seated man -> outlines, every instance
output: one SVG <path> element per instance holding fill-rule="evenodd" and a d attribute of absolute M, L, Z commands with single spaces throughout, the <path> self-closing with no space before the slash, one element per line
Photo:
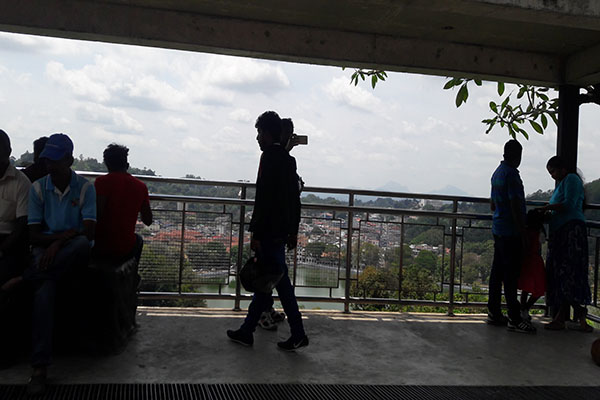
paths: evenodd
<path fill-rule="evenodd" d="M 10 139 L 4 131 L 0 129 L 0 311 L 2 311 L 2 328 L 0 328 L 0 370 L 14 363 L 14 353 L 17 330 L 10 326 L 14 322 L 12 310 L 4 308 L 9 299 L 9 292 L 19 280 L 27 260 L 27 210 L 29 189 L 31 185 L 26 176 L 9 163 L 9 158 L 11 151 Z"/>
<path fill-rule="evenodd" d="M 50 136 L 39 158 L 46 160 L 48 175 L 34 182 L 30 190 L 29 197 L 28 219 L 30 239 L 32 246 L 32 257 L 30 265 L 23 275 L 24 280 L 32 283 L 34 290 L 32 332 L 32 360 L 33 372 L 28 387 L 28 394 L 33 395 L 40 395 L 45 389 L 47 366 L 51 364 L 56 287 L 58 283 L 82 270 L 87 264 L 91 246 L 93 242 L 96 216 L 96 199 L 94 186 L 86 179 L 77 175 L 70 168 L 73 162 L 73 144 L 68 136 L 60 133 Z"/>
<path fill-rule="evenodd" d="M 148 189 L 143 182 L 127 173 L 129 167 L 128 160 L 128 148 L 117 144 L 110 144 L 103 153 L 104 162 L 108 170 L 108 174 L 97 178 L 95 184 L 97 199 L 98 222 L 96 232 L 96 240 L 94 254 L 101 258 L 108 258 L 114 260 L 124 260 L 135 256 L 139 262 L 142 249 L 142 238 L 135 235 L 135 228 L 139 213 L 143 223 L 148 226 L 152 224 L 153 217 L 149 201 Z"/>
<path fill-rule="evenodd" d="M 39 157 L 44 148 L 48 138 L 44 136 L 39 138 L 33 142 L 34 147 L 33 160 L 33 164 L 30 165 L 22 170 L 22 171 L 29 179 L 32 183 L 48 174 L 46 164 L 42 159 L 41 161 Z"/>

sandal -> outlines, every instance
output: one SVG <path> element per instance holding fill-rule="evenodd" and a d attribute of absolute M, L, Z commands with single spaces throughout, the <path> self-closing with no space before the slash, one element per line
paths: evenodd
<path fill-rule="evenodd" d="M 553 321 L 543 326 L 545 330 L 560 331 L 565 329 L 565 326 L 566 328 L 564 321 L 563 323 L 555 321 Z"/>

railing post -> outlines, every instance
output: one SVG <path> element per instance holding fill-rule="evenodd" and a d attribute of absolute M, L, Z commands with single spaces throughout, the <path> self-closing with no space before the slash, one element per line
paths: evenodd
<path fill-rule="evenodd" d="M 401 218 L 400 246 L 399 265 L 399 289 L 398 297 L 399 311 L 401 311 L 402 296 L 403 278 L 403 270 L 404 264 L 403 250 L 405 235 L 404 215 L 402 215 Z"/>
<path fill-rule="evenodd" d="M 451 239 L 450 260 L 449 283 L 449 289 L 448 293 L 449 297 L 449 301 L 447 315 L 450 316 L 454 316 L 454 293 L 455 271 L 456 256 L 457 228 L 457 219 L 453 217 L 452 222 Z M 458 209 L 458 204 L 457 200 L 453 200 L 453 213 L 457 213 Z"/>
<path fill-rule="evenodd" d="M 598 298 L 597 300 L 598 292 L 598 274 L 599 270 L 600 252 L 600 237 L 596 237 L 595 249 L 594 268 L 594 286 L 593 303 L 595 307 L 598 307 Z"/>
<path fill-rule="evenodd" d="M 238 254 L 236 266 L 236 289 L 234 305 L 233 311 L 241 311 L 240 302 L 241 304 L 241 285 L 239 277 L 239 273 L 242 266 L 243 260 L 244 235 L 245 227 L 245 207 L 243 204 L 240 208 L 240 218 L 239 222 L 238 243 Z M 246 200 L 246 186 L 242 186 L 241 191 L 241 199 Z"/>
<path fill-rule="evenodd" d="M 185 232 L 186 208 L 186 202 L 183 202 L 182 211 L 181 237 L 180 249 L 179 272 L 178 293 L 181 294 L 182 292 L 182 280 L 184 260 L 184 254 Z"/>
<path fill-rule="evenodd" d="M 353 212 L 348 210 L 348 224 L 347 245 L 346 268 L 345 290 L 344 309 L 344 313 L 350 313 L 350 293 L 352 261 L 352 250 L 353 228 Z M 354 204 L 354 194 L 349 194 L 349 205 L 351 208 Z"/>

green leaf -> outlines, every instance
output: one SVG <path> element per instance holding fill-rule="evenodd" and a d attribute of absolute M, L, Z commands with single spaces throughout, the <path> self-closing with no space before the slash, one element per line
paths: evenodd
<path fill-rule="evenodd" d="M 511 124 L 508 124 L 508 128 L 509 134 L 512 138 L 515 138 L 516 136 L 515 132 Z"/>
<path fill-rule="evenodd" d="M 372 75 L 371 78 L 371 84 L 373 89 L 374 89 L 377 83 L 377 77 L 376 75 Z"/>
<path fill-rule="evenodd" d="M 544 115 L 546 114 L 542 114 L 540 115 L 543 128 L 546 129 L 547 127 L 548 121 L 546 116 Z"/>
<path fill-rule="evenodd" d="M 502 96 L 505 90 L 505 86 L 503 82 L 498 82 L 497 87 L 497 89 L 499 96 Z"/>
<path fill-rule="evenodd" d="M 468 92 L 467 85 L 466 83 L 461 86 L 461 87 L 456 97 L 455 104 L 456 102 L 456 107 L 460 107 L 463 103 L 465 103 L 468 97 Z"/>
<path fill-rule="evenodd" d="M 528 140 L 529 140 L 529 136 L 527 132 L 525 130 L 521 129 L 521 134 Z"/>
<path fill-rule="evenodd" d="M 527 87 L 526 86 L 522 86 L 519 91 L 517 95 L 517 99 L 518 99 L 522 98 L 527 89 Z"/>
<path fill-rule="evenodd" d="M 508 97 L 502 102 L 501 107 L 502 109 L 506 108 L 510 100 L 510 96 L 506 96 Z M 512 109 L 511 107 L 510 109 Z"/>
<path fill-rule="evenodd" d="M 539 97 L 544 101 L 548 101 L 549 99 L 550 98 L 546 95 L 542 93 L 538 93 L 538 97 Z"/>
<path fill-rule="evenodd" d="M 489 106 L 492 111 L 497 114 L 498 114 L 497 104 L 493 101 L 490 101 Z"/>
<path fill-rule="evenodd" d="M 446 83 L 443 88 L 445 90 L 449 89 L 455 86 L 455 78 L 453 78 L 447 82 Z"/>
<path fill-rule="evenodd" d="M 478 86 L 482 86 L 482 80 L 480 79 L 474 79 L 475 84 Z"/>
<path fill-rule="evenodd" d="M 537 122 L 530 120 L 530 124 L 533 128 L 534 130 L 540 134 L 543 134 L 543 129 Z"/>
<path fill-rule="evenodd" d="M 553 120 L 556 125 L 558 126 L 558 120 L 556 114 L 557 113 L 549 113 L 549 114 Z"/>

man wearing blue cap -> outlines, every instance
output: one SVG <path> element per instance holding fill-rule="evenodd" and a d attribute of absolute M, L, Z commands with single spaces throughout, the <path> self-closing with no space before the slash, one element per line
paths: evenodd
<path fill-rule="evenodd" d="M 87 264 L 94 237 L 96 218 L 96 197 L 94 185 L 83 177 L 79 176 L 70 168 L 73 162 L 73 143 L 67 135 L 59 133 L 50 136 L 40 156 L 47 163 L 48 175 L 34 182 L 30 190 L 29 197 L 28 220 L 30 241 L 32 245 L 32 262 L 23 275 L 24 280 L 32 282 L 35 289 L 34 297 L 32 345 L 32 359 L 33 373 L 28 386 L 28 393 L 32 395 L 41 394 L 45 389 L 46 369 L 51 362 L 56 286 L 57 282 L 77 269 Z"/>

